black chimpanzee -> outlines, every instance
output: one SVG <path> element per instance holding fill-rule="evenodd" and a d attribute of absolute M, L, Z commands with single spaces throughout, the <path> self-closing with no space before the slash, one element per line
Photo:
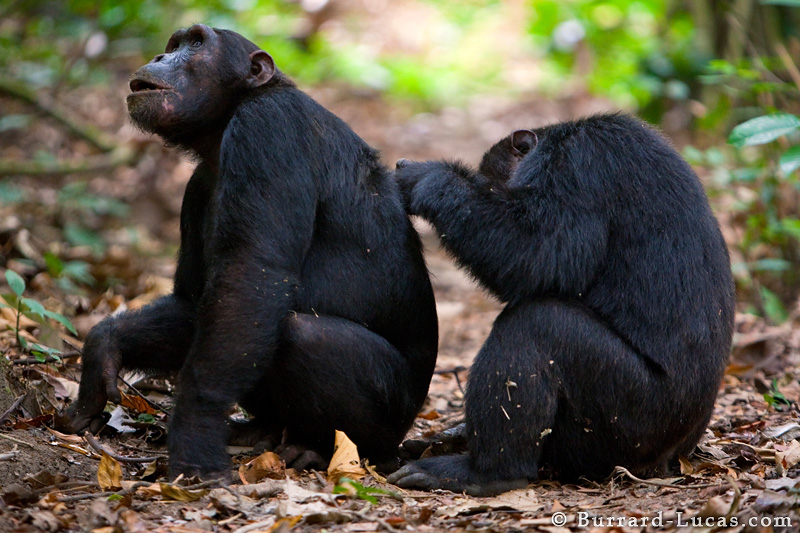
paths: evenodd
<path fill-rule="evenodd" d="M 397 186 L 375 152 L 342 121 L 304 94 L 275 66 L 270 55 L 234 32 L 197 25 L 175 32 L 162 53 L 134 74 L 127 102 L 133 123 L 192 153 L 199 162 L 185 192 L 181 214 L 181 242 L 173 293 L 140 310 L 105 319 L 88 334 L 83 353 L 84 368 L 77 402 L 68 410 L 68 429 L 84 430 L 105 406 L 108 397 L 118 402 L 117 375 L 123 367 L 162 372 L 179 371 L 176 404 L 169 423 L 170 474 L 198 474 L 205 477 L 229 474 L 227 413 L 236 401 L 266 427 L 283 427 L 290 442 L 322 454 L 331 452 L 335 428 L 344 431 L 374 463 L 390 468 L 399 444 L 424 401 L 434 367 L 437 347 L 437 321 L 433 296 L 418 237 L 405 214 Z"/>
<path fill-rule="evenodd" d="M 728 252 L 702 187 L 692 169 L 659 134 L 631 117 L 611 114 L 511 134 L 487 151 L 477 173 L 458 163 L 399 161 L 396 174 L 410 212 L 430 221 L 441 236 L 442 244 L 476 279 L 507 304 L 470 370 L 465 409 L 468 454 L 431 457 L 409 464 L 389 478 L 402 487 L 443 488 L 479 495 L 499 492 L 526 484 L 546 464 L 559 479 L 603 478 L 618 464 L 639 473 L 658 474 L 678 455 L 690 453 L 702 435 L 710 417 L 731 346 L 734 309 L 734 294 Z"/>

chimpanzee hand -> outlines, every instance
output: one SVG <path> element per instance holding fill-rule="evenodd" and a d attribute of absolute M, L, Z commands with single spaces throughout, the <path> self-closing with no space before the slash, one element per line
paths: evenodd
<path fill-rule="evenodd" d="M 415 187 L 428 175 L 430 163 L 413 162 L 404 158 L 397 161 L 394 175 L 399 187 L 404 206 L 409 213 L 415 213 L 413 207 L 414 201 Z"/>
<path fill-rule="evenodd" d="M 122 400 L 116 382 L 122 363 L 122 357 L 117 345 L 117 340 L 114 333 L 113 317 L 105 320 L 92 329 L 85 342 L 82 355 L 83 369 L 78 400 L 67 409 L 65 413 L 56 417 L 56 425 L 58 429 L 73 433 L 80 433 L 87 429 L 91 431 L 99 429 L 99 424 L 105 422 L 103 411 L 108 399 L 118 403 Z"/>
<path fill-rule="evenodd" d="M 403 488 L 430 490 L 442 489 L 454 492 L 464 492 L 472 496 L 489 496 L 516 489 L 524 488 L 529 482 L 525 479 L 520 479 L 493 481 L 486 481 L 478 479 L 469 466 L 469 455 L 446 455 L 423 459 L 406 465 L 387 477 L 387 481 Z"/>

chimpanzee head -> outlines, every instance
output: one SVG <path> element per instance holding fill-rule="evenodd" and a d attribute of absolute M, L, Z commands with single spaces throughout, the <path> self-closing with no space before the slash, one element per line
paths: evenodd
<path fill-rule="evenodd" d="M 507 181 L 515 171 L 519 163 L 538 143 L 538 138 L 535 132 L 528 130 L 517 130 L 494 145 L 486 152 L 482 158 L 479 168 L 480 173 L 493 180 L 500 181 Z"/>
<path fill-rule="evenodd" d="M 195 25 L 187 29 L 176 31 L 169 40 L 164 53 L 158 55 L 150 62 L 136 71 L 130 82 L 131 93 L 127 98 L 128 109 L 133 122 L 143 130 L 161 135 L 168 142 L 190 148 L 196 139 L 206 137 L 219 138 L 237 105 L 248 92 L 268 84 L 275 77 L 282 77 L 269 54 L 235 32 L 217 29 L 202 25 Z"/>

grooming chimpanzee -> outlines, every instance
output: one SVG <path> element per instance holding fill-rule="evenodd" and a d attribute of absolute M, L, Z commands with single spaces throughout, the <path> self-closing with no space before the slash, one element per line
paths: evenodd
<path fill-rule="evenodd" d="M 133 123 L 194 154 L 199 163 L 186 188 L 181 214 L 181 242 L 173 293 L 136 312 L 108 318 L 90 331 L 83 352 L 84 367 L 78 400 L 68 411 L 68 429 L 83 431 L 102 411 L 108 398 L 118 401 L 117 376 L 123 367 L 160 372 L 179 371 L 176 401 L 169 427 L 170 472 L 207 477 L 229 474 L 227 413 L 236 401 L 268 429 L 285 428 L 289 443 L 329 455 L 336 429 L 344 431 L 373 462 L 390 469 L 400 443 L 425 399 L 436 358 L 437 326 L 434 300 L 418 237 L 404 210 L 397 186 L 372 149 L 345 124 L 294 86 L 266 52 L 236 33 L 198 25 L 174 33 L 162 54 L 133 74 L 127 103 Z"/>
<path fill-rule="evenodd" d="M 603 478 L 618 464 L 639 473 L 658 474 L 674 457 L 691 453 L 708 423 L 731 345 L 734 310 L 734 292 L 727 249 L 701 185 L 690 167 L 659 134 L 636 120 L 622 115 L 604 115 L 530 131 L 516 131 L 487 151 L 477 173 L 458 163 L 399 161 L 396 174 L 409 210 L 433 223 L 446 249 L 482 284 L 507 304 L 470 370 L 464 415 L 468 454 L 432 457 L 408 464 L 389 478 L 402 487 L 464 491 L 475 495 L 490 494 L 525 485 L 546 464 L 559 479 Z"/>

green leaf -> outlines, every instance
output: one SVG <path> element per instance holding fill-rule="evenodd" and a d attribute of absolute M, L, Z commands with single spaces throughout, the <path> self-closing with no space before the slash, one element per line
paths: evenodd
<path fill-rule="evenodd" d="M 761 295 L 764 305 L 764 310 L 766 315 L 774 324 L 778 325 L 784 323 L 788 318 L 788 312 L 781 301 L 776 294 L 765 287 L 762 286 L 760 290 Z"/>
<path fill-rule="evenodd" d="M 43 315 L 55 320 L 61 324 L 70 331 L 73 335 L 77 335 L 77 332 L 74 327 L 70 320 L 63 315 L 49 310 L 45 310 Z"/>
<path fill-rule="evenodd" d="M 24 291 L 26 286 L 24 279 L 20 275 L 13 271 L 7 268 L 5 275 L 7 281 L 12 290 L 17 296 L 21 296 Z"/>
<path fill-rule="evenodd" d="M 32 314 L 37 315 L 43 319 L 44 319 L 46 311 L 43 305 L 37 301 L 33 299 L 29 298 L 23 298 L 22 301 L 23 305 L 27 308 L 27 312 L 24 311 L 24 314 L 28 315 Z"/>
<path fill-rule="evenodd" d="M 782 154 L 779 161 L 780 169 L 785 176 L 787 176 L 791 174 L 800 167 L 800 145 L 792 147 Z"/>
<path fill-rule="evenodd" d="M 57 256 L 51 252 L 46 252 L 44 255 L 45 264 L 48 272 L 51 276 L 55 278 L 60 276 L 64 268 L 64 262 Z"/>
<path fill-rule="evenodd" d="M 764 259 L 758 260 L 753 263 L 753 271 L 764 271 L 777 272 L 786 271 L 791 268 L 791 264 L 788 260 L 773 258 L 775 259 Z"/>
<path fill-rule="evenodd" d="M 52 357 L 60 360 L 61 351 L 56 349 L 52 348 L 36 343 L 31 346 L 31 352 L 36 358 L 40 362 L 46 362 L 48 357 Z"/>
<path fill-rule="evenodd" d="M 728 142 L 737 147 L 765 144 L 800 128 L 800 119 L 794 115 L 785 113 L 779 113 L 777 114 L 767 115 L 751 119 L 735 127 L 729 136 Z"/>
<path fill-rule="evenodd" d="M 762 0 L 759 2 L 763 5 L 773 5 L 795 7 L 800 7 L 800 0 Z"/>

